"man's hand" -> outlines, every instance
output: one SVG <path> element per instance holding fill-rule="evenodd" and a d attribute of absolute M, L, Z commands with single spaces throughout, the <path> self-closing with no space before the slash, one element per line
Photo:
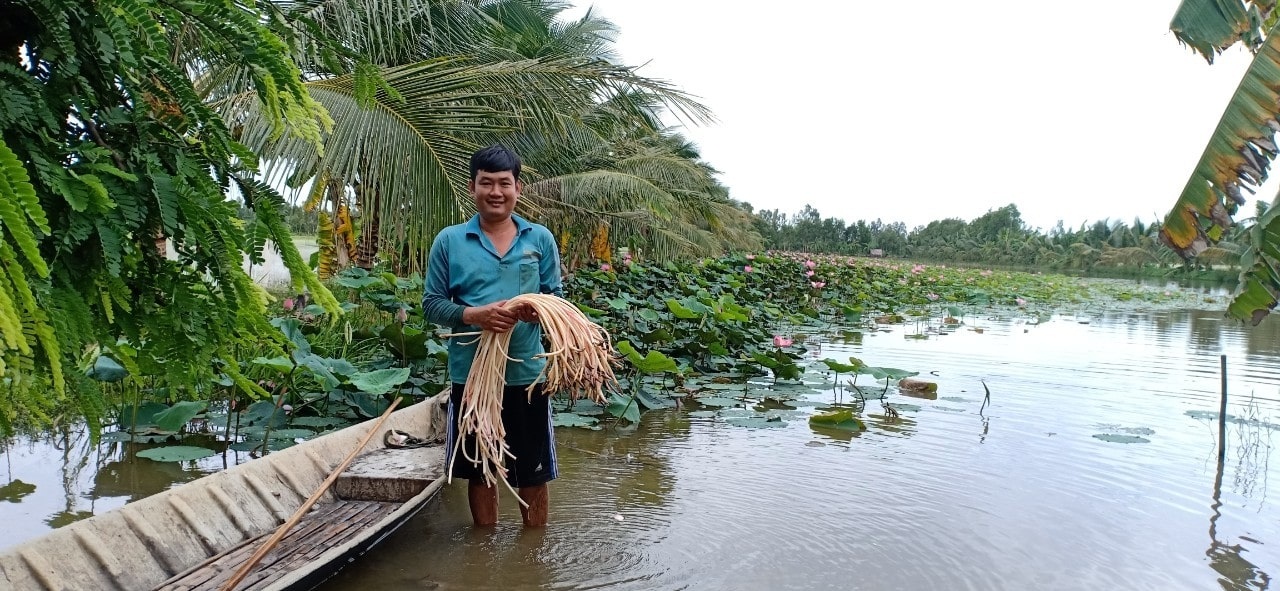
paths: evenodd
<path fill-rule="evenodd" d="M 539 316 L 535 308 L 531 304 L 523 303 L 513 307 L 513 311 L 514 311 L 518 320 L 528 323 L 539 323 Z"/>
<path fill-rule="evenodd" d="M 464 308 L 462 321 L 466 324 L 478 326 L 485 330 L 500 333 L 510 331 L 518 319 L 516 311 L 505 307 L 506 300 L 481 306 Z"/>

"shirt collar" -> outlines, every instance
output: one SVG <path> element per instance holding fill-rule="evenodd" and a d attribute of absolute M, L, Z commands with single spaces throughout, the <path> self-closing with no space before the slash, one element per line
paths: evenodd
<path fill-rule="evenodd" d="M 466 224 L 465 228 L 467 234 L 479 236 L 482 232 L 479 215 L 475 213 Z M 517 234 L 523 234 L 533 228 L 532 224 L 522 217 L 513 213 L 511 217 L 517 228 Z"/>

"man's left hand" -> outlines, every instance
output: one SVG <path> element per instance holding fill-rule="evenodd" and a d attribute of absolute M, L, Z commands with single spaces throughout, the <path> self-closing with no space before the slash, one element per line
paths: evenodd
<path fill-rule="evenodd" d="M 531 305 L 527 303 L 522 303 L 514 311 L 518 320 L 529 323 L 535 323 L 539 322 L 539 316 L 535 308 Z"/>

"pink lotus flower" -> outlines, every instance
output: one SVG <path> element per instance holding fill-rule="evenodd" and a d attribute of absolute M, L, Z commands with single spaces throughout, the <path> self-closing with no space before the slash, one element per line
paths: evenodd
<path fill-rule="evenodd" d="M 748 265 L 744 267 L 744 272 L 748 273 L 752 273 L 754 268 L 750 265 Z"/>
<path fill-rule="evenodd" d="M 285 404 L 281 406 L 281 408 L 285 413 L 285 414 L 289 414 L 291 413 L 293 409 L 292 405 L 286 404 Z"/>
<path fill-rule="evenodd" d="M 1016 304 L 1020 307 L 1026 306 L 1027 300 L 1020 297 L 1019 297 L 1015 299 Z"/>
<path fill-rule="evenodd" d="M 819 282 L 811 282 L 811 286 L 815 289 L 820 289 L 824 287 L 825 287 L 825 282 L 817 281 Z"/>
<path fill-rule="evenodd" d="M 749 254 L 744 257 L 748 260 L 753 260 L 755 259 L 755 255 L 751 254 Z"/>
<path fill-rule="evenodd" d="M 805 272 L 806 277 L 813 277 L 815 273 L 814 271 L 810 270 L 809 270 Z"/>
<path fill-rule="evenodd" d="M 941 297 L 934 293 L 928 293 L 926 297 L 931 301 L 935 301 L 939 299 Z"/>
<path fill-rule="evenodd" d="M 786 337 L 779 335 L 775 335 L 773 339 L 775 346 L 780 347 L 787 347 L 792 345 L 793 341 L 791 338 Z"/>
<path fill-rule="evenodd" d="M 283 309 L 286 311 L 290 311 L 294 310 L 295 306 L 295 300 L 292 298 L 286 298 L 282 303 Z"/>
<path fill-rule="evenodd" d="M 403 324 L 408 320 L 408 313 L 406 308 L 400 307 L 395 314 L 395 318 L 396 322 Z"/>
<path fill-rule="evenodd" d="M 917 264 L 912 267 L 911 274 L 920 274 L 924 272 L 924 265 Z"/>
<path fill-rule="evenodd" d="M 611 266 L 607 263 L 603 263 L 599 266 L 601 271 L 606 271 L 606 272 L 611 270 Z"/>
<path fill-rule="evenodd" d="M 981 272 L 980 271 L 980 275 L 985 277 L 987 276 L 991 276 L 994 272 L 990 270 L 985 270 Z"/>
<path fill-rule="evenodd" d="M 815 268 L 816 264 L 813 260 L 806 260 L 805 264 L 806 268 L 811 269 Z"/>

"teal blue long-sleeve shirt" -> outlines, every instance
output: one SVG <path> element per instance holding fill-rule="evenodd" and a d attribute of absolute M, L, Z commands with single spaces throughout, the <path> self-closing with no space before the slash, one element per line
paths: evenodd
<path fill-rule="evenodd" d="M 517 233 L 508 251 L 501 257 L 481 228 L 478 214 L 467 222 L 445 228 L 436 237 L 431 248 L 422 304 L 426 319 L 456 332 L 478 331 L 479 327 L 462 324 L 464 307 L 476 307 L 511 298 L 524 293 L 545 293 L 563 296 L 559 254 L 554 237 L 547 228 L 513 215 Z M 508 385 L 525 385 L 535 382 L 546 361 L 532 358 L 543 351 L 541 326 L 518 321 L 512 331 L 508 354 L 512 358 L 526 360 L 522 363 L 507 362 L 506 381 Z M 449 373 L 452 383 L 465 383 L 472 364 L 476 348 L 475 337 L 449 339 Z"/>

